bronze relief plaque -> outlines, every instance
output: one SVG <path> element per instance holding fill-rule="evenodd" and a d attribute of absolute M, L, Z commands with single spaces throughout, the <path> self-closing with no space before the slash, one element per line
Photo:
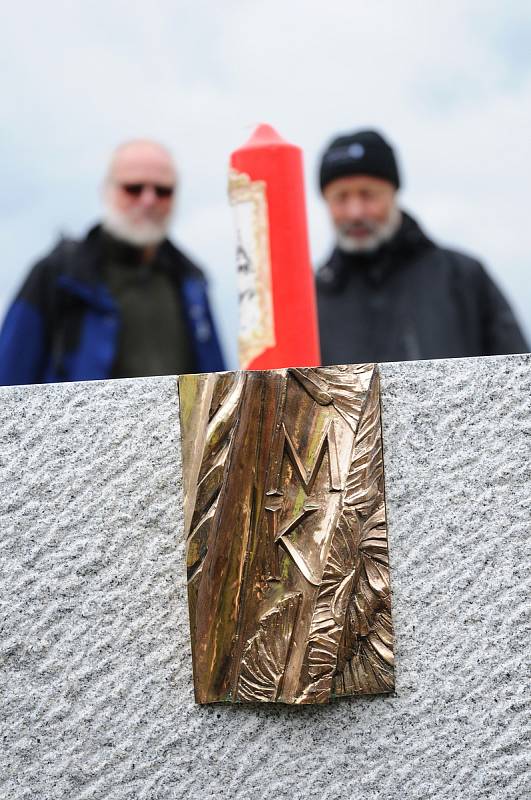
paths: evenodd
<path fill-rule="evenodd" d="M 197 702 L 241 702 L 324 703 L 334 696 L 391 692 L 394 688 L 393 645 L 383 470 L 378 367 L 373 364 L 181 376 L 179 382 L 187 547 L 188 590 L 195 692 Z"/>

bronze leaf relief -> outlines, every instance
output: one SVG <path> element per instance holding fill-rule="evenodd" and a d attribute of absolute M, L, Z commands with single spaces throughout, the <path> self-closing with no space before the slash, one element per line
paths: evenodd
<path fill-rule="evenodd" d="M 394 686 L 393 645 L 383 471 L 378 367 L 362 365 L 180 376 L 179 383 L 184 482 L 189 604 L 195 691 L 197 702 L 278 702 L 294 704 L 321 703 L 334 696 L 392 692 Z"/>

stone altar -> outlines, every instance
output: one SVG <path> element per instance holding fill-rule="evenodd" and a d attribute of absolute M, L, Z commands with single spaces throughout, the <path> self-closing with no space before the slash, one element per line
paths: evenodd
<path fill-rule="evenodd" d="M 295 798 L 391 800 L 425 798 L 524 798 L 528 791 L 526 721 L 528 644 L 529 540 L 531 505 L 531 355 L 380 365 L 385 473 L 397 666 L 395 695 L 340 699 L 324 707 L 276 707 L 198 706 L 194 703 L 185 582 L 177 390 L 174 377 L 0 389 L 0 621 L 0 797 L 12 800 L 226 798 Z"/>

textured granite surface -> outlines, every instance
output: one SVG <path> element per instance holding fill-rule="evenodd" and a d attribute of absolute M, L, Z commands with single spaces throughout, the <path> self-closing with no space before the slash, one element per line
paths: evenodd
<path fill-rule="evenodd" d="M 397 690 L 395 696 L 341 700 L 322 708 L 196 707 L 193 701 L 181 525 L 177 398 L 173 378 L 0 390 L 0 797 L 12 800 L 226 798 L 365 798 L 369 800 L 444 798 L 523 798 L 530 793 L 526 773 L 528 751 L 526 654 L 529 638 L 529 537 L 531 502 L 531 357 L 517 357 L 385 365 L 381 368 L 386 478 L 397 660 Z"/>

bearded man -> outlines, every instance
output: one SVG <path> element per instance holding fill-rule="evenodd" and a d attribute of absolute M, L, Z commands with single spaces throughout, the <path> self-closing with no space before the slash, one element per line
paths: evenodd
<path fill-rule="evenodd" d="M 476 356 L 528 352 L 528 346 L 506 300 L 478 261 L 460 252 L 440 247 L 428 238 L 414 219 L 400 208 L 397 195 L 400 185 L 399 171 L 393 149 L 379 133 L 368 129 L 334 139 L 323 154 L 319 175 L 320 187 L 335 229 L 336 245 L 329 260 L 317 273 L 317 292 L 323 364 L 351 363 Z"/>
<path fill-rule="evenodd" d="M 166 238 L 174 209 L 177 180 L 175 165 L 167 149 L 154 141 L 138 140 L 121 145 L 113 155 L 103 186 L 104 210 L 102 224 L 94 227 L 82 241 L 63 240 L 43 259 L 34 266 L 7 314 L 0 336 L 0 385 L 146 376 L 223 370 L 224 365 L 209 306 L 204 275 L 182 252 Z"/>

